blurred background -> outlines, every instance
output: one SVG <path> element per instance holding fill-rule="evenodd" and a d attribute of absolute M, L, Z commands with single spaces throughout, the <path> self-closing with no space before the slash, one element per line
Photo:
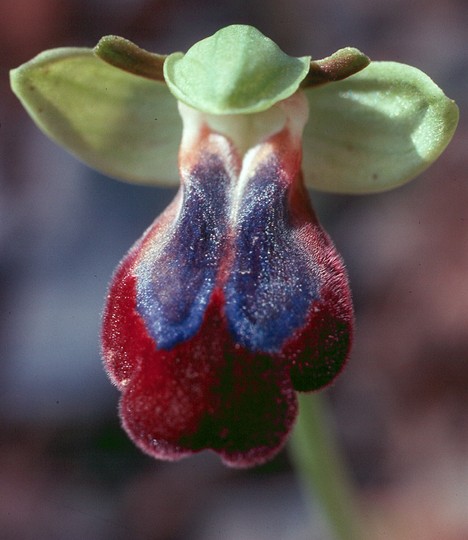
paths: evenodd
<path fill-rule="evenodd" d="M 8 88 L 8 71 L 45 49 L 61 46 L 93 46 L 103 34 L 118 34 L 161 54 L 183 49 L 230 23 L 252 23 L 290 54 L 321 58 L 346 45 L 356 46 L 375 60 L 397 60 L 426 71 L 461 107 L 461 122 L 455 138 L 438 162 L 411 184 L 389 193 L 364 197 L 312 195 L 321 220 L 334 239 L 348 266 L 356 306 L 357 334 L 349 367 L 327 393 L 332 405 L 338 437 L 359 496 L 364 523 L 370 538 L 390 540 L 468 540 L 468 167 L 466 105 L 468 97 L 468 3 L 463 0 L 225 0 L 1 0 L 0 15 L 0 540 L 325 540 L 330 538 L 318 504 L 311 525 L 286 449 L 270 464 L 250 471 L 229 471 L 209 452 L 175 464 L 157 463 L 134 448 L 120 428 L 116 412 L 118 394 L 105 377 L 99 354 L 100 315 L 108 281 L 120 258 L 175 194 L 172 190 L 143 188 L 116 182 L 88 169 L 45 138 L 35 127 Z"/>

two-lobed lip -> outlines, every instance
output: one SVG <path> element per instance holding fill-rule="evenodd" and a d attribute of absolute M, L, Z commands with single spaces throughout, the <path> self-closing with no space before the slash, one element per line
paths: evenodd
<path fill-rule="evenodd" d="M 304 98 L 292 97 L 295 106 L 275 105 L 287 111 L 284 126 L 278 133 L 268 133 L 242 156 L 228 136 L 212 130 L 207 122 L 199 122 L 196 136 L 191 111 L 183 121 L 191 136 L 183 138 L 180 152 L 181 188 L 173 206 L 160 216 L 122 262 L 110 289 L 103 327 L 104 354 L 107 369 L 122 391 L 121 414 L 124 426 L 135 443 L 153 456 L 176 459 L 207 447 L 217 451 L 225 462 L 235 467 L 258 464 L 275 454 L 285 441 L 298 411 L 294 389 L 313 390 L 330 383 L 340 371 L 348 355 L 352 329 L 352 306 L 345 270 L 330 240 L 321 228 L 306 197 L 301 174 L 301 130 L 307 115 L 297 103 L 307 106 Z"/>

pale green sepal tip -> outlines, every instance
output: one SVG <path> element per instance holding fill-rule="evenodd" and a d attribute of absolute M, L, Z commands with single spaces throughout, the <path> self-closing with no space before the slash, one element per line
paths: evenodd
<path fill-rule="evenodd" d="M 310 57 L 295 58 L 287 55 L 271 40 L 253 27 L 244 25 L 233 25 L 222 29 L 192 46 L 186 54 L 176 53 L 169 55 L 164 64 L 164 76 L 171 91 L 177 99 L 194 108 L 212 114 L 245 114 L 263 111 L 294 93 L 308 73 L 310 65 Z"/>
<path fill-rule="evenodd" d="M 165 84 L 133 75 L 106 63 L 95 55 L 91 49 L 81 48 L 61 48 L 44 52 L 11 72 L 11 87 L 40 129 L 53 140 L 90 166 L 110 176 L 123 180 L 149 184 L 175 184 L 179 183 L 177 167 L 178 147 L 182 131 L 182 125 L 176 102 Z"/>
<path fill-rule="evenodd" d="M 309 186 L 320 190 L 341 193 L 368 193 L 389 190 L 407 182 L 427 168 L 444 150 L 454 134 L 458 121 L 458 108 L 428 76 L 416 68 L 393 62 L 372 62 L 367 68 L 342 81 L 304 90 L 308 98 L 310 110 L 309 120 L 304 132 L 303 143 L 304 150 L 303 167 L 306 181 Z"/>

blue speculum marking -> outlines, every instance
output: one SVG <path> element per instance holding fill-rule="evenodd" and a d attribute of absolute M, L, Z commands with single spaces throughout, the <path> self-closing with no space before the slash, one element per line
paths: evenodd
<path fill-rule="evenodd" d="M 288 186 L 281 181 L 278 161 L 273 158 L 259 168 L 249 180 L 243 194 L 235 224 L 228 236 L 228 224 L 230 180 L 219 156 L 205 154 L 185 179 L 183 201 L 179 215 L 169 231 L 163 248 L 158 234 L 145 246 L 143 255 L 135 270 L 137 281 L 137 309 L 158 349 L 169 349 L 195 335 L 199 329 L 216 282 L 221 259 L 230 249 L 234 250 L 224 289 L 226 303 L 225 312 L 234 340 L 253 352 L 278 353 L 286 340 L 305 325 L 311 304 L 320 297 L 318 279 L 307 255 L 295 240 L 289 218 L 288 201 Z M 229 246 L 227 240 L 229 235 L 233 239 Z"/>
<path fill-rule="evenodd" d="M 251 179 L 244 193 L 235 233 L 234 262 L 225 288 L 226 304 L 226 313 L 231 330 L 237 341 L 250 350 L 274 353 L 280 351 L 286 339 L 305 324 L 311 303 L 318 298 L 318 280 L 301 248 L 295 242 L 289 222 L 287 198 L 287 186 L 281 185 L 277 160 L 272 159 L 258 169 Z"/>
<path fill-rule="evenodd" d="M 156 342 L 158 349 L 169 349 L 181 342 L 190 338 L 199 330 L 211 294 L 214 287 L 221 254 L 222 241 L 226 236 L 226 214 L 229 177 L 220 159 L 216 155 L 205 154 L 191 171 L 184 183 L 184 198 L 180 214 L 174 224 L 169 239 L 160 252 L 155 245 L 155 256 L 145 256 L 136 268 L 137 282 L 137 308 L 144 321 L 151 336 Z M 156 233 L 155 243 L 159 242 Z"/>

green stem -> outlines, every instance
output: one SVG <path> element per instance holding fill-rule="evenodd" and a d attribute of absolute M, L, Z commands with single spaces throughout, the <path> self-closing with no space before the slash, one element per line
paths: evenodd
<path fill-rule="evenodd" d="M 362 540 L 352 487 L 333 435 L 333 422 L 329 416 L 327 405 L 322 393 L 304 394 L 299 395 L 300 412 L 297 424 L 294 431 L 291 443 L 292 455 L 300 479 L 310 500 L 318 499 L 327 518 L 332 533 L 337 540 Z"/>

